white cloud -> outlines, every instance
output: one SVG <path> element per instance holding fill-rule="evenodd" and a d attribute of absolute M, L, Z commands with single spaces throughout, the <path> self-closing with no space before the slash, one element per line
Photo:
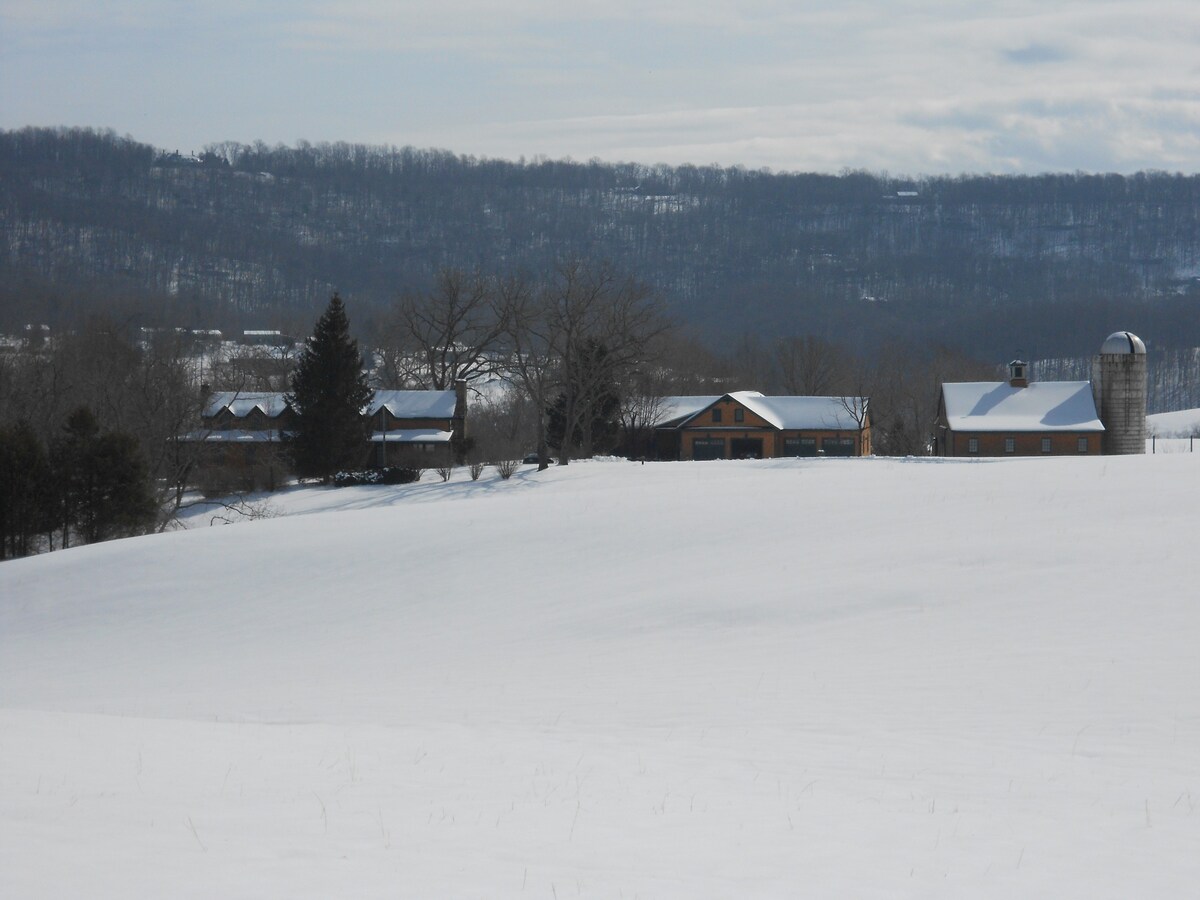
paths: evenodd
<path fill-rule="evenodd" d="M 290 141 L 298 139 L 409 143 L 493 156 L 543 155 L 767 166 L 780 169 L 866 167 L 908 172 L 1145 167 L 1200 169 L 1196 135 L 1200 5 L 1169 0 L 1054 0 L 979 4 L 970 0 L 824 0 L 801 5 L 775 0 L 731 4 L 714 0 L 455 2 L 216 3 L 203 6 L 130 0 L 104 5 L 66 0 L 11 0 L 0 13 L 0 126 L 13 127 L 35 121 L 73 124 L 80 108 L 99 118 L 91 122 L 170 146 L 196 146 L 219 139 Z"/>

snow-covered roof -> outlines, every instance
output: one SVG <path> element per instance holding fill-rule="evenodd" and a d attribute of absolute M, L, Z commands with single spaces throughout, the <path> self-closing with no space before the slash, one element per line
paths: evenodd
<path fill-rule="evenodd" d="M 450 443 L 453 432 L 429 429 L 397 429 L 388 431 L 374 431 L 370 439 L 372 443 Z"/>
<path fill-rule="evenodd" d="M 1085 381 L 1035 382 L 1025 387 L 1013 387 L 1007 382 L 943 383 L 942 391 L 949 428 L 956 431 L 1008 432 L 1075 431 L 1099 432 L 1105 430 L 1097 415 L 1090 382 Z"/>
<path fill-rule="evenodd" d="M 385 407 L 391 415 L 399 419 L 422 418 L 452 418 L 455 411 L 456 397 L 455 390 L 433 391 L 377 390 L 368 408 L 368 414 L 373 415 L 379 412 L 381 407 Z"/>
<path fill-rule="evenodd" d="M 669 396 L 660 398 L 659 405 L 658 425 L 668 425 L 696 414 L 720 399 L 722 395 L 710 395 L 708 396 Z"/>
<path fill-rule="evenodd" d="M 196 431 L 182 435 L 179 439 L 186 442 L 221 443 L 281 443 L 283 433 L 278 430 L 217 429 Z"/>
<path fill-rule="evenodd" d="M 371 415 L 377 414 L 381 407 L 386 407 L 395 418 L 451 418 L 454 414 L 456 400 L 455 391 L 416 391 L 380 390 L 375 392 L 366 411 Z M 278 416 L 287 408 L 286 393 L 282 392 L 216 392 L 211 395 L 203 414 L 208 417 L 217 416 L 225 407 L 236 417 L 245 417 L 258 409 L 270 417 Z"/>
<path fill-rule="evenodd" d="M 858 430 L 858 424 L 853 413 L 866 409 L 866 398 L 818 396 L 764 396 L 756 392 L 740 392 L 729 395 L 781 430 Z"/>
<path fill-rule="evenodd" d="M 852 413 L 865 408 L 866 398 L 807 396 L 766 396 L 756 391 L 738 391 L 725 395 L 663 398 L 664 414 L 661 421 L 663 425 L 681 424 L 727 396 L 780 430 L 858 430 L 858 425 Z"/>
<path fill-rule="evenodd" d="M 203 414 L 207 417 L 217 416 L 225 407 L 236 417 L 244 417 L 252 413 L 256 408 L 269 417 L 275 417 L 287 410 L 286 394 L 282 392 L 214 392 L 209 398 Z"/>

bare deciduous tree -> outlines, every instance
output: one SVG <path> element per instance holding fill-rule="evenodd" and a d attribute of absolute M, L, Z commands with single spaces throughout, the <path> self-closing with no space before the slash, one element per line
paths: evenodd
<path fill-rule="evenodd" d="M 583 438 L 583 453 L 590 452 L 590 423 L 603 394 L 612 384 L 620 384 L 646 360 L 652 340 L 668 328 L 659 303 L 648 287 L 617 271 L 611 264 L 570 260 L 560 264 L 539 293 L 539 307 L 549 354 L 558 375 L 564 438 L 560 450 L 559 465 L 568 465 L 573 451 L 571 436 L 578 432 Z"/>
<path fill-rule="evenodd" d="M 841 376 L 839 372 L 843 364 L 844 351 L 827 341 L 813 335 L 781 337 L 774 345 L 774 358 L 782 391 L 787 395 L 826 396 Z"/>
<path fill-rule="evenodd" d="M 433 287 L 427 293 L 406 293 L 396 304 L 381 353 L 384 378 L 395 384 L 435 390 L 447 390 L 459 379 L 471 380 L 495 371 L 495 349 L 504 332 L 502 296 L 495 281 L 477 273 L 466 273 L 457 269 L 444 269 L 437 274 Z"/>
<path fill-rule="evenodd" d="M 548 467 L 548 457 L 546 439 L 546 414 L 555 384 L 556 344 L 552 324 L 545 308 L 544 299 L 525 276 L 518 275 L 504 279 L 498 286 L 509 345 L 509 352 L 505 361 L 505 375 L 525 396 L 535 409 L 534 439 L 539 460 L 539 471 Z"/>

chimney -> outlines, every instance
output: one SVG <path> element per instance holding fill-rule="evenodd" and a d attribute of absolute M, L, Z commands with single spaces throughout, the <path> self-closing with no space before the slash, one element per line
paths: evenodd
<path fill-rule="evenodd" d="M 467 383 L 465 379 L 459 378 L 454 381 L 454 389 L 456 397 L 455 411 L 454 414 L 455 418 L 465 418 L 467 399 L 466 395 Z"/>
<path fill-rule="evenodd" d="M 454 381 L 454 388 L 456 399 L 453 419 L 455 435 L 460 441 L 465 435 L 465 422 L 467 411 L 467 381 L 460 378 Z"/>

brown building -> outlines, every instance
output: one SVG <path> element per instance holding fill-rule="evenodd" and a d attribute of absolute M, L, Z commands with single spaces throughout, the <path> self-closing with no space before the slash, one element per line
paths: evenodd
<path fill-rule="evenodd" d="M 289 476 L 291 468 L 285 445 L 287 433 L 294 425 L 295 413 L 282 392 L 216 392 L 210 394 L 202 412 L 200 429 L 181 437 L 181 442 L 194 446 L 195 474 L 193 479 L 204 491 L 218 493 L 230 490 L 273 489 Z"/>
<path fill-rule="evenodd" d="M 284 392 L 218 392 L 210 395 L 202 414 L 200 429 L 182 437 L 181 441 L 197 446 L 197 482 L 214 490 L 264 488 L 271 489 L 292 473 L 285 440 L 297 417 Z M 409 465 L 420 469 L 454 462 L 466 437 L 466 382 L 459 382 L 453 391 L 375 391 L 364 415 L 371 424 L 371 434 L 363 449 L 362 466 Z"/>
<path fill-rule="evenodd" d="M 460 454 L 465 436 L 466 404 L 466 382 L 458 381 L 454 390 L 438 391 L 403 391 L 377 390 L 366 413 L 372 424 L 370 464 L 379 467 L 394 465 L 410 465 L 421 468 L 449 464 Z"/>
<path fill-rule="evenodd" d="M 660 422 L 655 429 L 656 449 L 659 459 L 697 460 L 820 456 L 864 456 L 870 454 L 870 425 L 866 398 L 850 397 L 765 396 L 754 391 L 741 391 L 723 395 L 663 398 Z"/>
<path fill-rule="evenodd" d="M 1098 416 L 1091 383 L 1086 381 L 1029 383 L 1027 363 L 1015 359 L 1009 366 L 1010 377 L 1007 382 L 946 383 L 942 385 L 932 451 L 937 456 L 984 456 L 1097 455 L 1102 452 L 1102 439 L 1105 428 Z"/>

